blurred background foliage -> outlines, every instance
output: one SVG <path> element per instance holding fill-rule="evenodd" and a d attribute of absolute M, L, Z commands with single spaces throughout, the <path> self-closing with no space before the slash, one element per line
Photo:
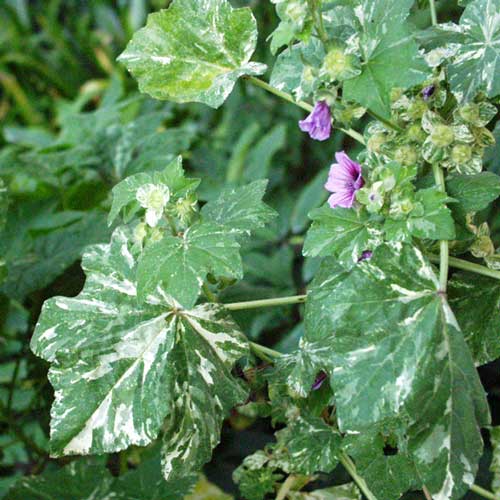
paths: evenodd
<path fill-rule="evenodd" d="M 201 201 L 212 200 L 225 185 L 236 185 L 260 178 L 270 178 L 268 201 L 281 216 L 249 242 L 244 250 L 245 280 L 222 291 L 223 301 L 248 300 L 303 293 L 319 262 L 301 257 L 301 238 L 308 226 L 307 213 L 327 199 L 323 186 L 334 152 L 344 148 L 355 155 L 357 145 L 339 132 L 327 143 L 313 143 L 296 126 L 303 112 L 259 90 L 239 83 L 227 103 L 217 111 L 200 105 L 177 105 L 155 101 L 137 94 L 135 83 L 115 61 L 134 31 L 144 25 L 147 13 L 168 6 L 170 0 L 1 0 L 0 5 L 0 499 L 20 476 L 55 470 L 69 461 L 48 459 L 49 408 L 53 397 L 45 364 L 30 353 L 29 341 L 43 301 L 54 295 L 77 295 L 84 281 L 78 261 L 85 245 L 108 241 L 110 233 L 106 220 L 112 186 L 132 173 L 163 168 L 177 154 L 182 154 L 190 175 L 202 178 Z M 222 441 L 206 471 L 211 479 L 234 495 L 231 473 L 244 457 L 271 440 L 270 423 L 234 413 L 225 427 Z M 249 337 L 287 353 L 295 348 L 302 333 L 300 306 L 241 313 L 235 316 Z M 255 59 L 272 65 L 273 60 L 265 40 L 277 25 L 273 5 L 267 0 L 239 1 L 232 4 L 252 6 L 259 24 L 261 42 Z M 499 424 L 500 398 L 497 363 L 482 368 L 481 374 L 492 404 L 495 423 Z M 110 471 L 115 475 L 140 461 L 138 449 L 106 458 Z M 452 1 L 437 2 L 441 17 L 455 20 L 460 11 Z M 495 244 L 500 244 L 500 219 L 497 206 L 485 215 L 493 227 Z M 421 27 L 430 24 L 425 1 L 415 8 L 412 21 Z M 500 174 L 500 146 L 489 151 L 488 167 Z M 488 452 L 479 481 L 487 479 Z M 340 472 L 335 475 L 337 482 L 348 478 Z M 500 126 L 496 126 L 495 135 L 500 138 Z"/>

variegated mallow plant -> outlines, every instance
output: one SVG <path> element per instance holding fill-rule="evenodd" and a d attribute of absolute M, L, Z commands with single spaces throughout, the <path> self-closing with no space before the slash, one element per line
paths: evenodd
<path fill-rule="evenodd" d="M 220 439 L 222 425 L 230 413 L 271 419 L 278 429 L 274 441 L 245 459 L 233 475 L 245 500 L 369 499 L 398 500 L 413 490 L 419 499 L 458 500 L 471 491 L 490 500 L 500 495 L 500 454 L 495 447 L 493 493 L 475 484 L 486 429 L 491 428 L 490 409 L 476 368 L 500 357 L 500 256 L 490 238 L 486 210 L 500 194 L 500 176 L 483 170 L 485 153 L 495 142 L 492 132 L 500 100 L 500 0 L 463 0 L 459 23 L 438 24 L 435 1 L 427 5 L 432 27 L 419 30 L 408 21 L 414 0 L 272 0 L 281 23 L 271 37 L 271 52 L 278 54 L 268 83 L 258 77 L 267 67 L 251 60 L 258 40 L 256 22 L 249 8 L 235 8 L 226 0 L 173 0 L 168 9 L 150 15 L 146 26 L 137 32 L 120 58 L 146 94 L 180 103 L 195 101 L 219 108 L 240 78 L 308 111 L 297 126 L 316 140 L 327 141 L 336 129 L 347 137 L 324 179 L 329 201 L 311 213 L 312 224 L 304 239 L 303 255 L 319 263 L 306 295 L 223 304 L 218 293 L 244 276 L 240 247 L 276 215 L 263 201 L 267 180 L 227 189 L 203 206 L 197 202 L 199 180 L 186 177 L 179 157 L 159 171 L 135 174 L 115 185 L 109 223 L 115 227 L 110 243 L 87 248 L 82 265 L 87 277 L 83 291 L 74 298 L 56 297 L 45 303 L 32 343 L 33 352 L 50 363 L 50 380 L 56 392 L 51 414 L 52 455 L 97 455 L 160 442 L 162 475 L 155 498 L 176 499 L 189 494 Z M 232 311 L 305 302 L 305 330 L 297 351 L 286 355 L 250 341 L 231 316 Z M 335 471 L 338 486 L 316 486 L 319 475 Z M 340 463 L 353 480 L 346 483 Z M 499 429 L 493 429 L 492 442 L 498 442 Z"/>

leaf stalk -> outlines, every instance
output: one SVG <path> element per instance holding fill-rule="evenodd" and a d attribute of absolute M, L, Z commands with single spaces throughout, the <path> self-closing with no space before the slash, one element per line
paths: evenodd
<path fill-rule="evenodd" d="M 259 308 L 264 307 L 271 307 L 289 305 L 304 303 L 306 301 L 307 295 L 297 295 L 295 296 L 258 300 L 234 303 L 224 304 L 225 308 L 231 311 L 235 311 Z"/>

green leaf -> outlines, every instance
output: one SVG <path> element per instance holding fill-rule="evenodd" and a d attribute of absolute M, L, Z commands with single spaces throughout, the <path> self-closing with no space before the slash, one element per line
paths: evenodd
<path fill-rule="evenodd" d="M 237 236 L 244 235 L 249 236 L 251 232 L 265 225 L 277 215 L 275 211 L 262 202 L 268 182 L 267 180 L 257 180 L 247 185 L 237 188 L 225 188 L 216 200 L 208 202 L 203 208 L 201 213 L 204 219 L 224 227 L 230 232 Z"/>
<path fill-rule="evenodd" d="M 461 210 L 464 214 L 472 212 L 476 212 L 484 209 L 500 195 L 500 177 L 492 172 L 484 172 L 474 175 L 460 175 L 449 178 L 446 183 L 447 193 L 458 202 Z"/>
<path fill-rule="evenodd" d="M 303 251 L 304 255 L 309 257 L 326 256 L 336 257 L 341 263 L 350 264 L 358 262 L 364 251 L 373 250 L 382 242 L 382 233 L 375 223 L 370 222 L 369 216 L 366 211 L 341 208 L 333 209 L 326 203 L 323 207 L 313 210 L 310 214 L 313 223 L 307 234 Z"/>
<path fill-rule="evenodd" d="M 493 427 L 490 431 L 490 436 L 492 444 L 493 450 L 493 458 L 490 466 L 490 470 L 493 474 L 492 487 L 493 494 L 500 495 L 500 427 L 496 426 L 498 427 Z"/>
<path fill-rule="evenodd" d="M 344 82 L 344 99 L 356 102 L 386 118 L 390 118 L 390 91 L 395 87 L 405 89 L 423 82 L 429 75 L 428 68 L 418 52 L 418 47 L 413 39 L 406 20 L 414 0 L 380 0 L 376 2 L 372 0 L 362 0 L 355 11 L 359 21 L 359 29 L 360 47 L 363 60 L 362 73 L 358 76 Z"/>
<path fill-rule="evenodd" d="M 312 38 L 306 43 L 300 42 L 283 51 L 277 58 L 271 75 L 270 84 L 274 87 L 286 92 L 293 94 L 297 100 L 302 100 L 308 97 L 316 91 L 320 83 L 319 79 L 313 76 L 313 68 L 319 70 L 323 62 L 325 56 L 325 52 L 321 41 L 316 38 Z"/>
<path fill-rule="evenodd" d="M 181 468 L 187 478 L 196 472 L 193 468 L 209 458 L 209 447 L 216 445 L 222 421 L 231 407 L 245 399 L 247 393 L 230 374 L 233 363 L 247 352 L 246 340 L 221 306 L 208 304 L 191 310 L 180 310 L 173 305 L 175 301 L 159 288 L 142 303 L 137 302 L 135 282 L 136 260 L 126 231 L 120 228 L 115 231 L 111 244 L 91 247 L 84 256 L 82 265 L 88 276 L 83 291 L 75 298 L 56 297 L 45 302 L 31 345 L 34 353 L 51 363 L 49 377 L 56 394 L 51 413 L 51 437 L 52 453 L 56 456 L 67 454 L 109 453 L 124 449 L 131 445 L 146 445 L 156 438 L 167 416 L 169 430 L 174 420 L 184 432 L 182 437 L 169 442 L 167 430 L 164 446 L 164 474 L 168 480 L 173 474 L 168 465 L 181 457 L 174 451 L 181 447 L 190 460 Z"/>
<path fill-rule="evenodd" d="M 500 344 L 498 340 L 498 327 L 500 319 L 500 284 L 497 280 L 468 273 L 455 273 L 449 284 L 449 301 L 455 312 L 457 320 L 464 333 L 465 338 L 472 353 L 476 365 L 486 364 L 500 357 Z"/>
<path fill-rule="evenodd" d="M 256 22 L 249 8 L 233 9 L 227 0 L 175 0 L 168 9 L 149 15 L 147 25 L 136 33 L 119 58 L 138 81 L 140 90 L 158 99 L 171 100 L 177 102 L 200 102 L 216 108 L 222 104 L 231 92 L 237 79 L 244 75 L 262 74 L 267 67 L 262 64 L 249 62 L 256 46 L 257 38 Z"/>
<path fill-rule="evenodd" d="M 453 58 L 448 66 L 448 75 L 451 88 L 459 101 L 472 101 L 480 91 L 490 97 L 494 97 L 500 94 L 500 80 L 499 76 L 500 58 L 500 22 L 498 15 L 500 8 L 500 0 L 474 0 L 468 4 L 460 20 L 459 30 L 455 25 L 444 25 L 443 29 L 459 33 L 461 42 Z"/>
<path fill-rule="evenodd" d="M 80 258 L 86 245 L 100 243 L 109 239 L 110 231 L 107 227 L 105 213 L 96 210 L 87 212 L 63 212 L 56 213 L 35 203 L 25 203 L 10 211 L 6 229 L 0 236 L 0 255 L 6 259 L 8 275 L 1 288 L 2 292 L 14 299 L 22 300 L 29 294 L 47 286 L 71 265 Z"/>
<path fill-rule="evenodd" d="M 7 215 L 8 202 L 7 189 L 3 181 L 0 177 L 0 232 L 2 231 L 4 226 L 5 226 Z"/>
<path fill-rule="evenodd" d="M 341 445 L 341 435 L 325 423 L 321 418 L 307 415 L 303 415 L 291 420 L 286 428 L 276 433 L 277 444 L 275 450 L 275 462 L 278 467 L 289 474 L 297 474 L 312 475 L 318 472 L 330 473 L 338 465 L 338 456 Z"/>
<path fill-rule="evenodd" d="M 410 216 L 408 220 L 408 229 L 411 234 L 418 238 L 441 240 L 452 240 L 456 237 L 454 221 L 450 209 L 447 208 L 446 203 L 449 197 L 435 188 L 429 188 L 418 191 L 416 195 L 416 201 L 421 203 L 423 208 L 423 215 L 418 217 Z"/>
<path fill-rule="evenodd" d="M 161 172 L 145 173 L 139 173 L 128 177 L 113 187 L 112 193 L 113 197 L 112 206 L 108 218 L 108 223 L 110 226 L 119 214 L 121 210 L 131 205 L 132 203 L 137 202 L 137 192 L 139 188 L 148 184 L 160 185 L 164 185 L 169 188 L 172 199 L 178 199 L 196 190 L 200 182 L 200 179 L 189 179 L 184 176 L 184 171 L 182 167 L 182 159 L 180 156 L 168 164 L 166 168 Z"/>
<path fill-rule="evenodd" d="M 85 500 L 91 498 L 106 498 L 112 490 L 113 484 L 115 480 L 105 466 L 105 460 L 99 458 L 77 460 L 58 470 L 49 472 L 36 476 L 21 477 L 10 489 L 4 500 L 45 500 L 49 499 L 66 500 Z"/>
<path fill-rule="evenodd" d="M 360 432 L 389 419 L 399 423 L 408 436 L 408 446 L 421 479 L 433 494 L 441 498 L 459 498 L 473 482 L 482 448 L 480 428 L 489 424 L 489 413 L 483 390 L 469 350 L 452 312 L 443 296 L 437 292 L 439 284 L 432 267 L 416 248 L 402 244 L 380 246 L 371 258 L 346 271 L 332 259 L 325 260 L 311 287 L 306 308 L 306 331 L 302 347 L 306 351 L 318 343 L 326 345 L 323 357 L 330 367 L 331 382 L 335 395 L 339 427 L 342 432 Z"/>
<path fill-rule="evenodd" d="M 289 500 L 361 500 L 361 494 L 355 483 L 348 483 L 348 484 L 316 490 L 309 492 L 295 492 L 293 491 L 288 494 Z"/>
<path fill-rule="evenodd" d="M 361 434 L 348 436 L 344 439 L 347 452 L 354 458 L 357 471 L 366 482 L 371 491 L 376 492 L 377 498 L 388 500 L 399 500 L 405 492 L 411 489 L 419 489 L 418 473 L 413 460 L 406 447 L 406 443 L 398 435 L 391 435 L 390 429 L 384 429 L 380 432 L 374 431 L 366 431 Z"/>
<path fill-rule="evenodd" d="M 139 297 L 145 298 L 148 294 L 155 293 L 158 285 L 183 306 L 188 308 L 194 305 L 199 295 L 202 284 L 207 274 L 211 272 L 214 276 L 241 279 L 243 275 L 241 257 L 239 251 L 240 247 L 232 233 L 225 228 L 210 222 L 196 222 L 180 236 L 166 236 L 158 242 L 152 243 L 146 247 L 139 261 L 137 272 L 138 287 Z"/>
<path fill-rule="evenodd" d="M 274 492 L 275 483 L 283 477 L 279 474 L 276 474 L 273 469 L 266 466 L 268 464 L 269 458 L 264 451 L 258 451 L 252 455 L 246 457 L 241 465 L 233 472 L 233 481 L 238 484 L 240 492 L 245 500 L 263 500 L 270 493 Z"/>
<path fill-rule="evenodd" d="M 215 484 L 210 483 L 203 475 L 198 482 L 193 492 L 183 500 L 235 500 L 232 496 L 225 493 L 219 488 Z"/>

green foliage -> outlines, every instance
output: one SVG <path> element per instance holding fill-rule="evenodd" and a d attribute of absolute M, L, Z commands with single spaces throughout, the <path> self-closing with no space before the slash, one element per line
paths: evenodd
<path fill-rule="evenodd" d="M 262 74 L 265 70 L 265 65 L 249 62 L 255 49 L 257 37 L 256 23 L 250 9 L 233 9 L 227 0 L 205 0 L 202 4 L 194 0 L 175 0 L 168 9 L 149 16 L 147 26 L 136 33 L 125 51 L 119 58 L 138 80 L 141 90 L 156 98 L 184 102 L 197 101 L 217 108 L 226 100 L 238 78 L 244 75 Z"/>

